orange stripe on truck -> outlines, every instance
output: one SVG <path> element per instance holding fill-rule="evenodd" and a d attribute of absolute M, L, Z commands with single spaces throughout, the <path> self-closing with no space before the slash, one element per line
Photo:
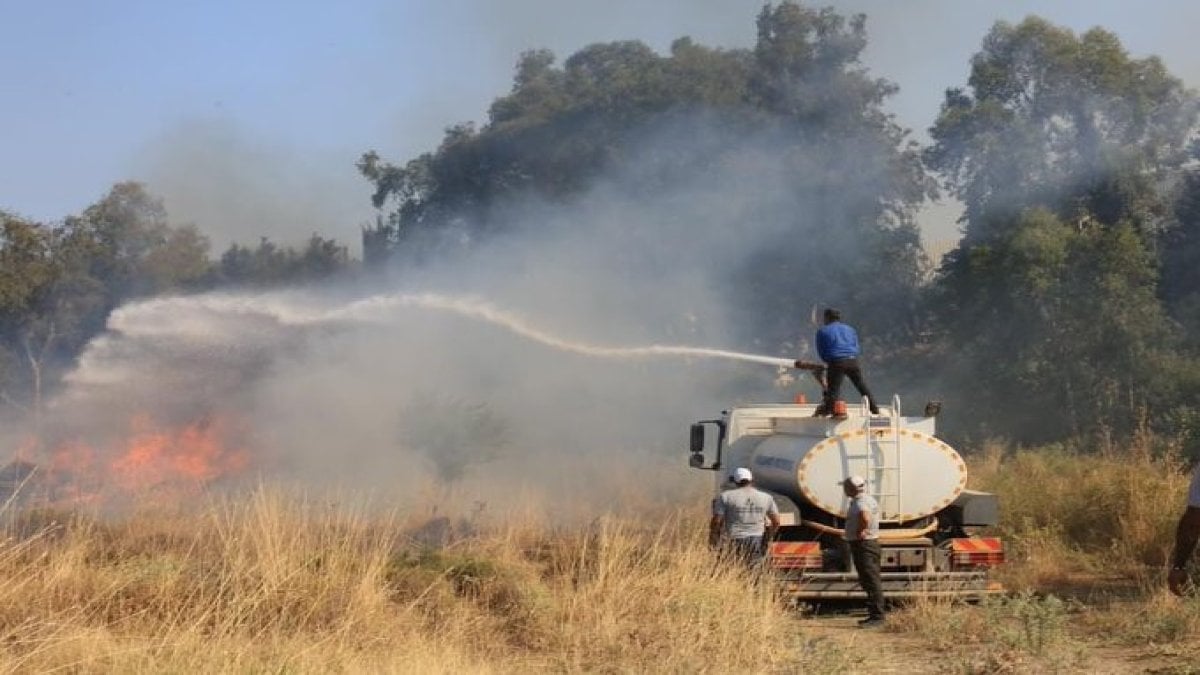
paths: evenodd
<path fill-rule="evenodd" d="M 975 550 L 974 546 L 969 539 L 961 539 L 957 538 L 950 541 L 951 549 L 954 552 L 971 552 Z"/>
<path fill-rule="evenodd" d="M 968 567 L 991 566 L 1003 563 L 1005 558 L 1002 541 L 997 538 L 957 538 L 950 541 L 952 556 L 952 565 Z"/>
<path fill-rule="evenodd" d="M 958 552 L 995 552 L 1003 550 L 1001 539 L 995 538 L 957 538 L 951 540 L 951 546 L 953 551 Z"/>
<path fill-rule="evenodd" d="M 772 542 L 770 550 L 772 555 L 811 555 L 820 551 L 818 542 Z"/>
<path fill-rule="evenodd" d="M 780 569 L 800 569 L 813 568 L 820 569 L 822 565 L 822 559 L 819 542 L 771 542 L 770 547 L 770 554 L 769 558 L 771 566 Z"/>

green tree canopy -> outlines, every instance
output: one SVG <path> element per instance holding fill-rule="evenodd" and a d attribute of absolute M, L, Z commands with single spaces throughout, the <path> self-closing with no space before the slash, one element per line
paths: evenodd
<path fill-rule="evenodd" d="M 934 187 L 924 172 L 917 149 L 881 105 L 896 87 L 869 75 L 858 59 L 866 43 L 865 19 L 785 2 L 764 7 L 757 18 L 757 42 L 753 49 L 715 49 L 681 37 L 664 56 L 636 41 L 586 46 L 557 66 L 554 56 L 545 50 L 526 52 L 518 62 L 511 92 L 493 101 L 483 127 L 466 124 L 450 127 L 438 149 L 401 164 L 386 163 L 375 151 L 364 154 L 358 168 L 374 186 L 373 204 L 386 211 L 378 226 L 364 236 L 364 259 L 381 260 L 397 254 L 410 261 L 477 243 L 514 227 L 509 207 L 521 200 L 570 205 L 600 185 L 662 219 L 713 218 L 690 207 L 702 198 L 742 205 L 724 226 L 735 235 L 721 283 L 739 314 L 733 320 L 770 350 L 803 331 L 809 305 L 815 301 L 852 304 L 866 332 L 877 336 L 910 327 L 923 260 L 912 212 Z"/>
<path fill-rule="evenodd" d="M 1100 428 L 1129 430 L 1141 413 L 1174 390 L 1176 335 L 1158 298 L 1159 260 L 1155 254 L 1156 239 L 1172 218 L 1173 191 L 1196 120 L 1196 98 L 1154 58 L 1131 59 L 1113 34 L 1097 28 L 1078 35 L 1033 16 L 1017 25 L 997 22 L 972 60 L 967 89 L 948 89 L 925 158 L 941 174 L 948 189 L 964 202 L 964 239 L 942 266 L 929 299 L 939 338 L 939 363 L 951 366 L 960 391 L 974 393 L 966 425 L 1025 439 L 1048 439 Z"/>
<path fill-rule="evenodd" d="M 1193 162 L 1183 170 L 1179 184 L 1179 192 L 1174 204 L 1174 219 L 1160 238 L 1159 247 L 1163 264 L 1161 295 L 1173 317 L 1182 326 L 1189 345 L 1194 351 L 1200 350 L 1200 168 L 1196 167 L 1195 160 L 1200 160 L 1200 140 L 1192 144 Z"/>
<path fill-rule="evenodd" d="M 86 250 L 73 232 L 0 212 L 0 362 L 5 366 L 0 375 L 0 400 L 30 413 L 35 426 L 40 424 L 44 388 L 54 377 L 54 367 L 60 364 L 91 335 L 89 330 L 103 310 L 104 298 L 102 285 L 86 273 Z"/>
<path fill-rule="evenodd" d="M 1016 221 L 1009 232 L 985 244 L 961 248 L 950 255 L 932 297 L 942 319 L 944 351 L 937 361 L 940 374 L 956 374 L 969 429 L 1028 440 L 1051 440 L 1102 428 L 1128 432 L 1141 410 L 1163 401 L 1157 392 L 1173 335 L 1153 291 L 1157 269 L 1139 234 L 1130 226 L 1077 228 L 1045 209 L 1032 209 Z M 971 283 L 946 283 L 948 278 L 969 279 Z"/>
<path fill-rule="evenodd" d="M 1114 34 L 1096 27 L 1080 35 L 1033 16 L 1017 25 L 997 22 L 972 60 L 967 89 L 948 89 L 940 114 L 931 132 L 935 144 L 925 154 L 930 166 L 945 176 L 947 188 L 965 203 L 965 232 L 968 245 L 1011 228 L 1027 207 L 1049 208 L 1072 223 L 1095 219 L 1106 226 L 1125 221 L 1146 232 L 1159 227 L 1168 210 L 1161 185 L 1187 158 L 1186 148 L 1197 117 L 1196 97 L 1155 58 L 1131 59 Z"/>
<path fill-rule="evenodd" d="M 40 417 L 44 394 L 90 338 L 102 330 L 110 310 L 131 297 L 199 288 L 209 276 L 208 241 L 192 227 L 172 227 L 160 202 L 136 182 L 116 184 L 103 199 L 60 224 L 38 223 L 0 212 L 0 349 L 5 370 L 0 375 L 0 398 L 31 413 L 36 426 Z"/>
<path fill-rule="evenodd" d="M 347 248 L 336 241 L 313 234 L 302 249 L 278 245 L 264 237 L 255 248 L 233 244 L 222 255 L 217 265 L 216 275 L 219 283 L 226 284 L 265 286 L 315 281 L 330 278 L 349 269 L 350 259 Z"/>
<path fill-rule="evenodd" d="M 87 249 L 89 274 L 104 282 L 109 291 L 113 305 L 130 297 L 195 288 L 207 275 L 209 242 L 192 226 L 171 226 L 161 200 L 151 195 L 141 183 L 123 182 L 115 185 L 105 197 L 78 216 L 67 218 L 65 225 L 68 236 L 79 240 L 79 245 Z"/>

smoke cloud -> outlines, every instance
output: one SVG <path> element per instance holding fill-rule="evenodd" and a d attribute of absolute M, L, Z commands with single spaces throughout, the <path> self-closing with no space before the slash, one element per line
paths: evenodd
<path fill-rule="evenodd" d="M 255 245 L 264 237 L 283 245 L 296 245 L 314 234 L 332 237 L 357 251 L 360 228 L 373 218 L 364 182 L 353 166 L 357 151 L 349 149 L 343 152 L 307 148 L 302 151 L 285 143 L 252 137 L 230 120 L 209 118 L 184 121 L 146 145 L 135 165 L 135 174 L 140 175 L 152 193 L 161 197 L 174 222 L 194 224 L 210 238 L 218 254 L 232 243 Z"/>
<path fill-rule="evenodd" d="M 756 362 L 703 349 L 755 351 L 729 282 L 768 245 L 788 235 L 825 243 L 809 252 L 812 258 L 862 256 L 853 238 L 838 239 L 825 222 L 795 221 L 808 208 L 788 185 L 783 162 L 797 150 L 769 132 L 734 142 L 701 115 L 647 131 L 639 156 L 571 204 L 548 204 L 535 199 L 513 200 L 498 209 L 505 233 L 420 268 L 407 267 L 373 287 L 302 288 L 270 293 L 224 293 L 148 300 L 118 308 L 109 319 L 109 331 L 90 343 L 49 412 L 62 435 L 119 436 L 131 415 L 148 413 L 176 424 L 208 416 L 235 417 L 251 429 L 252 467 L 264 476 L 325 488 L 350 487 L 412 497 L 431 484 L 449 484 L 471 498 L 499 505 L 533 493 L 586 513 L 612 507 L 624 487 L 652 474 L 679 488 L 707 484 L 711 476 L 685 468 L 687 425 L 739 402 L 788 400 L 796 390 L 817 397 L 815 383 L 791 382 L 779 365 L 805 354 L 811 302 L 773 318 L 791 327 L 794 347 Z M 644 187 L 663 171 L 663 164 L 703 167 L 649 191 Z M 698 160 L 725 145 L 724 161 L 714 167 Z M 798 265 L 796 273 L 817 280 L 823 272 Z M 653 345 L 686 345 L 697 350 L 643 349 Z M 872 191 L 874 176 L 863 175 L 862 189 Z"/>
<path fill-rule="evenodd" d="M 485 303 L 559 339 L 607 347 L 640 347 L 656 344 L 753 351 L 744 308 L 728 292 L 730 276 L 783 236 L 821 242 L 821 255 L 847 261 L 864 255 L 853 238 L 838 239 L 821 223 L 795 221 L 810 210 L 781 179 L 778 138 L 746 138 L 738 161 L 693 175 L 651 195 L 636 190 L 656 175 L 656 157 L 675 156 L 726 141 L 699 119 L 649 134 L 640 157 L 568 206 L 528 199 L 503 205 L 507 233 L 442 263 L 402 271 L 383 284 L 153 300 L 117 309 L 108 332 L 92 342 L 46 414 L 58 437 L 119 437 L 130 415 L 145 413 L 179 424 L 207 415 L 235 415 L 250 425 L 256 472 L 320 487 L 350 486 L 409 496 L 442 478 L 427 441 L 441 429 L 456 447 L 431 445 L 437 452 L 463 451 L 465 470 L 456 487 L 484 500 L 504 500 L 531 491 L 559 500 L 605 506 L 619 499 L 621 486 L 649 475 L 672 476 L 682 484 L 706 483 L 710 477 L 684 468 L 686 425 L 738 402 L 782 400 L 812 384 L 778 385 L 774 366 L 694 355 L 604 356 L 554 348 L 485 320 L 425 306 L 381 303 L 366 321 L 317 321 L 363 299 L 433 293 L 462 302 Z M 295 241 L 316 232 L 354 243 L 358 225 L 368 218 L 365 182 L 352 170 L 354 156 L 310 158 L 241 131 L 229 121 L 186 122 L 148 146 L 139 163 L 152 191 L 163 196 L 174 220 L 194 222 L 216 242 Z M 496 75 L 476 102 L 450 108 L 482 111 L 488 98 L 502 91 L 518 50 L 549 45 L 562 55 L 593 39 L 642 38 L 661 49 L 672 38 L 691 33 L 701 43 L 745 46 L 753 40 L 752 6 L 741 7 L 734 22 L 722 3 L 665 3 L 655 36 L 613 22 L 608 36 L 594 32 L 601 19 L 639 13 L 603 11 L 567 31 L 561 14 L 532 22 L 553 3 L 524 2 L 498 22 L 492 3 L 457 5 L 457 11 L 493 28 L 475 55 L 492 63 Z M 920 62 L 920 82 L 938 91 L 963 81 L 968 56 L 995 17 L 975 11 L 957 29 L 932 21 L 928 24 L 963 41 L 962 55 Z M 838 10 L 871 13 L 868 62 L 914 63 L 886 56 L 915 43 L 913 30 L 889 30 L 898 8 L 834 3 Z M 792 352 L 771 357 L 805 356 L 811 304 L 838 300 L 831 289 L 815 286 L 804 306 L 772 307 L 767 318 L 795 330 Z M 920 93 L 921 104 L 900 98 L 901 121 L 919 129 L 932 121 L 938 100 Z M 903 97 L 914 91 L 909 72 L 880 66 L 873 73 L 900 82 Z M 561 45 L 513 27 L 554 25 Z M 451 433 L 444 427 L 478 429 L 489 438 Z M 384 155 L 406 158 L 419 148 L 383 149 Z M 870 192 L 875 177 L 866 171 L 858 188 Z"/>

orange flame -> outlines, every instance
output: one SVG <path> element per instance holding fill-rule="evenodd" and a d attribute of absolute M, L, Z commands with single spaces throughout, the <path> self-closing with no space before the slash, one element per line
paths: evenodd
<path fill-rule="evenodd" d="M 207 483 L 219 477 L 241 471 L 249 464 L 248 454 L 242 449 L 229 450 L 224 445 L 225 425 L 216 420 L 207 420 L 189 425 L 177 430 L 164 430 L 156 428 L 149 416 L 134 417 L 131 423 L 131 436 L 123 453 L 110 463 L 110 467 L 114 478 L 126 488 L 145 488 L 175 482 Z"/>
<path fill-rule="evenodd" d="M 46 498 L 54 502 L 99 503 L 110 502 L 114 497 L 149 493 L 178 495 L 195 490 L 222 478 L 240 473 L 250 465 L 250 454 L 246 449 L 229 441 L 244 436 L 241 429 L 221 418 L 211 417 L 177 428 L 158 425 L 149 415 L 139 415 L 131 419 L 129 433 L 124 441 L 97 446 L 76 440 L 60 443 L 49 452 L 44 463 Z"/>

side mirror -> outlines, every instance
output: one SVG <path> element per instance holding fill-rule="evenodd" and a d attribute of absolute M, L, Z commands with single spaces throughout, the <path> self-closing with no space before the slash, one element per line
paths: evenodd
<path fill-rule="evenodd" d="M 717 471 L 721 469 L 722 463 L 722 451 L 725 443 L 726 429 L 726 423 L 724 419 L 715 419 L 713 420 L 705 420 L 692 424 L 690 428 L 690 452 L 689 465 L 693 468 Z M 716 427 L 717 433 L 714 444 L 715 450 L 715 459 L 709 466 L 705 466 L 705 458 L 706 435 L 705 426 L 710 424 Z"/>
<path fill-rule="evenodd" d="M 927 402 L 924 409 L 924 417 L 935 417 L 940 413 L 942 405 L 941 401 L 932 400 Z"/>

